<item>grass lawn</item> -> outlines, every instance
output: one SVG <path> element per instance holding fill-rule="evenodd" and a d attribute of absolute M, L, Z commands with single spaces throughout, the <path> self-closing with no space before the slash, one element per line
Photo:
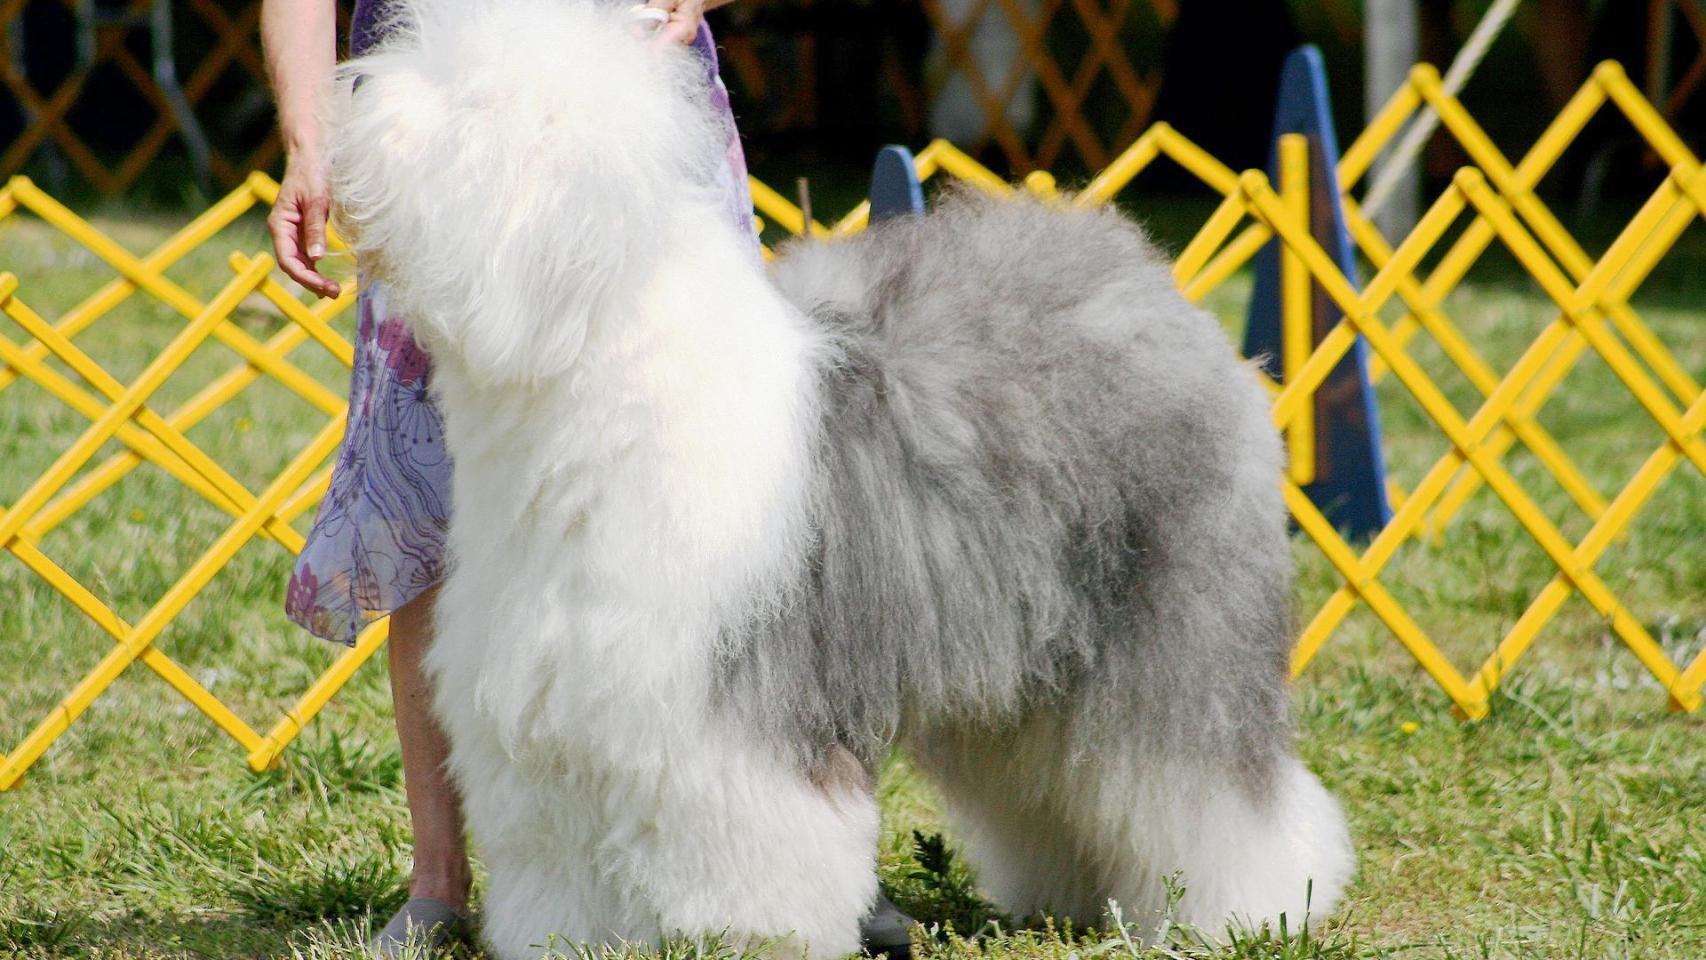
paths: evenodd
<path fill-rule="evenodd" d="M 1187 930 L 1150 949 L 1110 929 L 1087 932 L 992 915 L 959 860 L 930 790 L 897 757 L 883 776 L 882 878 L 898 903 L 929 926 L 920 950 L 929 958 L 1205 957 L 1628 958 L 1694 960 L 1706 955 L 1706 755 L 1702 717 L 1667 713 L 1663 694 L 1592 609 L 1571 599 L 1495 699 L 1491 717 L 1471 727 L 1456 721 L 1445 698 L 1365 609 L 1351 615 L 1295 688 L 1304 756 L 1348 808 L 1361 863 L 1346 906 L 1303 937 L 1271 931 L 1219 948 Z M 269 774 L 250 775 L 235 745 L 142 665 L 132 666 L 0 803 L 0 956 L 353 958 L 369 923 L 400 901 L 410 841 L 383 663 L 367 665 Z M 158 646 L 261 730 L 336 654 L 289 625 L 280 611 L 289 558 L 276 545 L 255 541 L 162 636 Z M 1382 580 L 1463 671 L 1474 669 L 1556 570 L 1495 497 L 1482 489 L 1438 543 L 1406 546 Z M 141 468 L 42 540 L 39 547 L 133 622 L 225 527 L 225 517 L 156 469 Z M 1685 462 L 1597 569 L 1677 661 L 1694 655 L 1706 639 L 1706 482 Z M 111 643 L 13 557 L 0 555 L 0 750 L 10 750 Z M 1599 361 L 1588 358 L 1539 417 L 1608 497 L 1661 441 L 1660 431 Z M 188 434 L 255 491 L 325 422 L 308 405 L 263 380 Z M 1553 315 L 1539 291 L 1495 256 L 1447 301 L 1447 310 L 1493 364 L 1503 370 Z M 0 222 L 0 268 L 21 276 L 20 297 L 53 318 L 111 276 L 99 262 L 26 215 Z M 27 382 L 0 390 L 0 504 L 12 502 L 88 422 Z M 1705 246 L 1691 233 L 1634 302 L 1694 378 L 1706 378 Z M 132 379 L 180 326 L 176 316 L 139 296 L 78 338 L 119 379 Z M 1411 487 L 1446 445 L 1400 387 L 1380 386 L 1388 458 L 1397 479 Z M 171 272 L 204 298 L 231 276 L 224 253 L 265 248 L 259 219 L 243 221 Z M 1507 457 L 1516 477 L 1573 541 L 1589 523 L 1529 455 Z M 1299 537 L 1298 619 L 1305 622 L 1339 583 L 1313 544 Z M 233 362 L 230 352 L 210 341 L 166 387 L 154 409 L 168 410 Z M 136 252 L 146 250 L 182 221 L 113 215 L 97 223 Z M 1414 353 L 1467 416 L 1474 390 L 1424 343 Z M 341 391 L 340 367 L 312 342 L 296 353 L 305 368 Z M 1249 280 L 1241 277 L 1209 302 L 1232 326 L 1239 324 Z M 280 322 L 259 302 L 244 306 L 240 322 L 260 336 Z M 671 954 L 718 954 L 716 947 L 678 947 Z M 0 334 L 20 343 L 20 331 L 0 321 Z"/>

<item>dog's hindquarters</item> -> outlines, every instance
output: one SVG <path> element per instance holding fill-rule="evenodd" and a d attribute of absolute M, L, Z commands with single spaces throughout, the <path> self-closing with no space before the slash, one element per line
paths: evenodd
<path fill-rule="evenodd" d="M 771 700 L 809 706 L 856 735 L 899 725 L 921 768 L 940 784 L 986 887 L 1006 908 L 1022 914 L 1049 908 L 1092 923 L 1112 898 L 1134 919 L 1164 908 L 1167 876 L 1182 873 L 1181 917 L 1210 927 L 1302 914 L 1312 880 L 1315 912 L 1330 910 L 1350 872 L 1349 844 L 1338 808 L 1294 757 L 1286 685 L 1291 557 L 1277 482 L 1280 453 L 1263 393 L 1212 318 L 1180 298 L 1159 256 L 1119 215 L 964 199 L 949 202 L 921 222 L 881 228 L 867 239 L 800 250 L 781 258 L 783 288 L 839 331 L 851 360 L 831 383 L 819 631 L 791 645 L 815 651 L 824 675 L 870 679 L 824 685 L 816 702 L 784 690 Z"/>
<path fill-rule="evenodd" d="M 905 742 L 920 768 L 940 787 L 981 883 L 1002 908 L 1021 918 L 1045 911 L 1096 924 L 1113 900 L 1127 921 L 1152 930 L 1164 913 L 1218 937 L 1230 923 L 1249 927 L 1285 915 L 1293 929 L 1336 906 L 1353 866 L 1343 814 L 1292 752 L 1282 656 L 1288 637 L 1289 544 L 1272 516 L 1272 472 L 1246 472 L 1249 497 L 1181 497 L 1167 518 L 1178 534 L 1164 561 L 1148 563 L 1126 602 L 1103 607 L 1090 644 L 1102 654 L 1055 690 L 1035 694 L 1022 717 L 974 724 L 944 717 L 909 732 Z M 1167 902 L 1176 879 L 1179 899 Z"/>
<path fill-rule="evenodd" d="M 1149 562 L 1125 602 L 1102 607 L 1089 645 L 1102 654 L 1051 690 L 1034 692 L 1020 717 L 971 723 L 946 717 L 908 732 L 906 742 L 919 767 L 939 786 L 982 884 L 1001 907 L 1019 918 L 1046 911 L 1087 924 L 1099 923 L 1112 901 L 1138 929 L 1154 930 L 1164 913 L 1219 937 L 1229 924 L 1252 926 L 1284 916 L 1293 929 L 1332 910 L 1351 874 L 1352 857 L 1343 814 L 1296 757 L 1291 744 L 1283 659 L 1273 654 L 1286 648 L 1289 544 L 1276 524 L 1241 524 L 1227 513 L 1271 514 L 1271 472 L 1244 504 L 1236 497 L 1181 498 L 1169 519 L 1183 535 L 1162 562 Z"/>
<path fill-rule="evenodd" d="M 1154 929 L 1164 913 L 1219 937 L 1229 924 L 1249 927 L 1284 916 L 1294 930 L 1337 905 L 1354 865 L 1344 818 L 1337 805 L 1292 751 L 1282 652 L 1288 647 L 1289 544 L 1274 515 L 1272 476 L 1258 454 L 1256 468 L 1238 472 L 1232 496 L 1179 496 L 1167 518 L 1175 535 L 1162 556 L 1151 557 L 1125 601 L 1102 606 L 1088 646 L 1102 653 L 1055 690 L 1035 695 L 1024 715 L 1005 723 L 938 722 L 910 732 L 907 741 L 918 764 L 941 789 L 983 886 L 1003 909 L 1022 917 L 1044 911 L 1096 924 L 1112 901 L 1140 929 Z M 1252 416 L 1251 429 L 1267 429 Z"/>

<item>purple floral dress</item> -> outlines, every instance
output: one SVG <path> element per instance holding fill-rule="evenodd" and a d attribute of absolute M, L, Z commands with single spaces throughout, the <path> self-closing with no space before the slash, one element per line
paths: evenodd
<path fill-rule="evenodd" d="M 383 287 L 364 283 L 358 299 L 357 337 L 346 432 L 330 485 L 289 583 L 285 609 L 292 620 L 319 637 L 352 645 L 362 629 L 413 599 L 441 580 L 444 568 L 444 542 L 451 505 L 451 462 L 444 446 L 440 415 L 429 394 L 432 364 L 400 319 L 389 312 Z M 704 60 L 712 103 L 724 120 L 727 156 L 716 172 L 732 218 L 749 232 L 758 251 L 744 158 L 709 30 L 702 25 L 692 47 Z M 351 53 L 359 54 L 374 42 L 383 23 L 381 0 L 358 0 L 351 29 Z"/>

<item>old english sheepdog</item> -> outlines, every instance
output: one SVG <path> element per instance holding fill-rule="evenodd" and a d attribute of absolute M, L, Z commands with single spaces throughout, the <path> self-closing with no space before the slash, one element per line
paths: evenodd
<path fill-rule="evenodd" d="M 1345 821 L 1335 801 L 1294 754 L 1286 688 L 1291 570 L 1277 441 L 1263 392 L 1212 317 L 1179 297 L 1162 255 L 1117 211 L 951 197 L 926 218 L 884 223 L 850 240 L 795 244 L 767 271 L 709 184 L 721 150 L 696 61 L 637 36 L 629 11 L 584 0 L 401 0 L 389 41 L 344 69 L 333 120 L 331 165 L 341 225 L 433 359 L 458 499 L 428 665 L 475 843 L 490 872 L 483 933 L 501 958 L 530 957 L 547 941 L 605 943 L 712 934 L 830 957 L 857 949 L 860 920 L 876 898 L 874 766 L 895 745 L 935 784 L 984 892 L 1013 916 L 1049 911 L 1094 924 L 1115 901 L 1126 918 L 1159 919 L 1175 874 L 1185 889 L 1172 917 L 1214 929 L 1332 910 L 1353 869 Z"/>

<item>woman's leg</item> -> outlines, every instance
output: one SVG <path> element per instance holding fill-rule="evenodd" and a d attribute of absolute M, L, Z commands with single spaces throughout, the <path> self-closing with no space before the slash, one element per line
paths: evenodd
<path fill-rule="evenodd" d="M 388 650 L 396 724 L 401 750 L 407 801 L 413 832 L 413 865 L 410 883 L 410 898 L 423 897 L 441 901 L 460 911 L 465 910 L 472 878 L 467 852 L 459 795 L 445 768 L 450 745 L 432 712 L 429 686 L 421 663 L 432 634 L 432 607 L 436 587 L 392 613 Z"/>

